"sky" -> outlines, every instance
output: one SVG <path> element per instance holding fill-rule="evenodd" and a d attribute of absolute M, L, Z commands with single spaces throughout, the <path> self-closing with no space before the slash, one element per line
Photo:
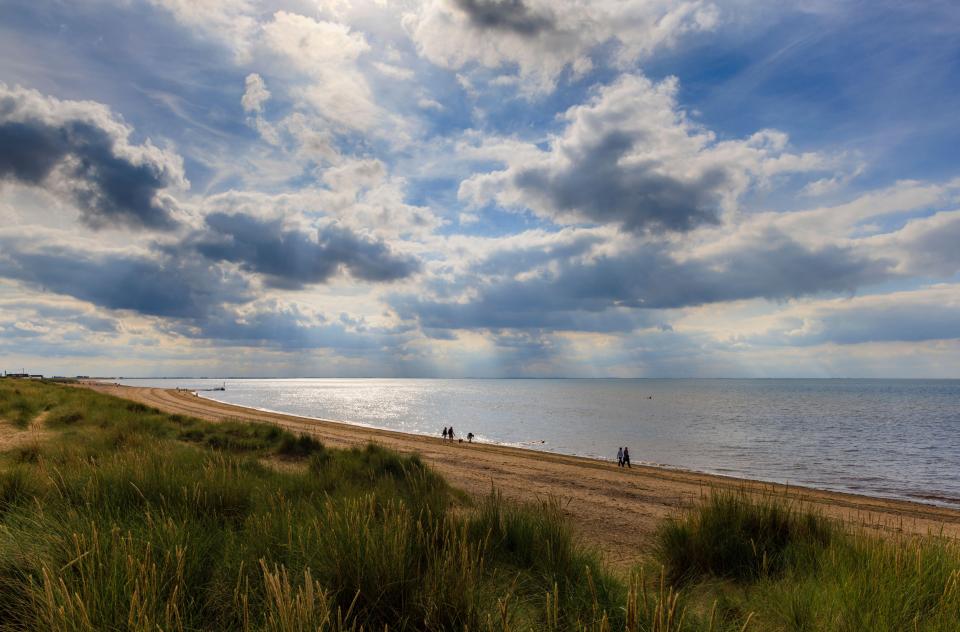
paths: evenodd
<path fill-rule="evenodd" d="M 428 0 L 417 2 L 206 0 L 0 0 L 0 369 L 53 375 L 330 377 L 960 377 L 960 6 L 956 2 L 685 0 Z"/>

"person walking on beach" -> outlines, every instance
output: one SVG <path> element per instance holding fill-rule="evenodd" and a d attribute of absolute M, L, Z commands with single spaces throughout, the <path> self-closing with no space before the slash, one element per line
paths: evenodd
<path fill-rule="evenodd" d="M 471 443 L 474 436 L 475 435 L 471 432 L 468 432 L 467 437 L 468 442 Z"/>
<path fill-rule="evenodd" d="M 623 465 L 623 448 L 619 446 L 617 456 L 617 461 L 618 467 L 622 467 Z"/>
<path fill-rule="evenodd" d="M 442 435 L 443 439 L 447 439 L 448 435 L 448 431 L 447 427 L 444 427 L 442 433 Z"/>
<path fill-rule="evenodd" d="M 630 463 L 630 458 L 629 451 L 628 447 L 623 447 L 623 455 L 622 460 L 623 466 L 633 469 Z"/>
<path fill-rule="evenodd" d="M 454 438 L 454 430 L 452 426 L 448 428 L 448 438 L 452 441 Z"/>

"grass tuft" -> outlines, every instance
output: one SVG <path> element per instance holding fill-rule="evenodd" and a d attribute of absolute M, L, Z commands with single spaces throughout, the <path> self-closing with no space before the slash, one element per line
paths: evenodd
<path fill-rule="evenodd" d="M 320 441 L 306 434 L 302 434 L 295 436 L 289 433 L 284 433 L 276 450 L 278 455 L 289 458 L 305 458 L 320 452 L 324 451 L 324 446 Z"/>
<path fill-rule="evenodd" d="M 665 567 L 669 581 L 680 583 L 708 576 L 727 578 L 739 581 L 752 581 L 768 575 L 781 573 L 804 548 L 821 548 L 829 543 L 835 532 L 833 523 L 821 516 L 803 508 L 783 496 L 764 495 L 755 497 L 743 491 L 713 491 L 683 518 L 669 520 L 660 527 L 656 535 L 656 556 Z"/>

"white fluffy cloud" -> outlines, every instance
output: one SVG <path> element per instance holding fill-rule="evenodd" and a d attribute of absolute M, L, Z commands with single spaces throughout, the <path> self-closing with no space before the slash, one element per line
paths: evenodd
<path fill-rule="evenodd" d="M 262 113 L 264 104 L 271 96 L 261 76 L 255 73 L 252 73 L 246 77 L 245 84 L 245 91 L 241 101 L 241 105 L 246 113 Z"/>
<path fill-rule="evenodd" d="M 306 76 L 306 83 L 295 90 L 312 105 L 320 116 L 338 125 L 357 130 L 369 130 L 381 120 L 382 113 L 374 101 L 369 84 L 357 66 L 357 59 L 371 48 L 362 33 L 355 32 L 343 24 L 319 20 L 279 10 L 263 28 L 265 45 Z"/>
<path fill-rule="evenodd" d="M 541 0 L 431 0 L 405 16 L 405 24 L 422 55 L 436 64 L 457 70 L 472 62 L 494 69 L 515 64 L 528 90 L 543 91 L 551 89 L 560 73 L 568 67 L 577 75 L 592 69 L 591 53 L 600 45 L 613 42 L 617 48 L 617 60 L 624 65 L 636 62 L 659 48 L 673 45 L 682 34 L 713 28 L 719 18 L 714 4 L 700 0 L 673 2 L 666 0 L 576 2 Z"/>
<path fill-rule="evenodd" d="M 656 83 L 640 75 L 624 75 L 611 85 L 602 87 L 584 104 L 570 108 L 563 116 L 567 124 L 563 132 L 552 138 L 548 150 L 539 150 L 534 145 L 505 159 L 506 169 L 470 177 L 460 185 L 460 198 L 478 205 L 493 201 L 504 206 L 526 208 L 560 223 L 582 222 L 613 223 L 631 231 L 656 230 L 688 230 L 699 225 L 719 222 L 720 213 L 735 211 L 736 202 L 749 187 L 767 182 L 776 175 L 822 169 L 828 160 L 814 153 L 798 154 L 789 152 L 787 135 L 774 130 L 762 130 L 745 139 L 718 141 L 711 131 L 689 119 L 677 102 L 677 81 L 673 78 Z"/>

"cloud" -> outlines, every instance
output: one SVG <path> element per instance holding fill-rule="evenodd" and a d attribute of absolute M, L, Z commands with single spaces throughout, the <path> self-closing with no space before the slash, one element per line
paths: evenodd
<path fill-rule="evenodd" d="M 6 358 L 21 354 L 32 359 L 38 356 L 53 356 L 57 357 L 89 355 L 94 347 L 101 347 L 102 343 L 114 340 L 123 334 L 120 321 L 112 317 L 101 315 L 98 311 L 69 300 L 60 299 L 48 300 L 32 297 L 28 299 L 0 300 L 0 348 Z"/>
<path fill-rule="evenodd" d="M 757 298 L 781 300 L 823 293 L 851 292 L 861 286 L 893 278 L 893 261 L 860 256 L 854 249 L 832 246 L 810 249 L 784 235 L 771 231 L 759 236 L 756 242 L 703 258 L 676 259 L 665 244 L 631 243 L 619 251 L 606 244 L 593 250 L 585 247 L 589 242 L 556 249 L 557 257 L 551 261 L 538 260 L 539 255 L 514 254 L 515 268 L 509 269 L 510 256 L 498 252 L 475 264 L 471 270 L 445 284 L 440 282 L 434 299 L 408 295 L 393 296 L 392 305 L 402 318 L 415 320 L 423 327 L 433 329 L 527 329 L 577 331 L 625 331 L 662 324 L 663 319 L 656 311 Z M 483 273 L 498 272 L 494 277 Z"/>
<path fill-rule="evenodd" d="M 498 70 L 517 71 L 523 80 L 518 85 L 537 94 L 552 90 L 559 75 L 568 68 L 576 75 L 582 75 L 593 67 L 593 56 L 603 45 L 614 49 L 617 64 L 625 67 L 649 56 L 658 49 L 671 47 L 684 34 L 712 29 L 717 22 L 718 12 L 712 3 L 696 0 L 677 3 L 666 0 L 651 0 L 643 2 L 621 2 L 617 0 L 598 0 L 590 3 L 544 0 L 434 0 L 420 4 L 417 10 L 406 15 L 405 24 L 421 55 L 435 64 L 452 69 L 461 69 L 472 64 Z"/>
<path fill-rule="evenodd" d="M 412 257 L 396 253 L 383 241 L 362 236 L 344 227 L 332 224 L 320 228 L 315 235 L 285 226 L 281 220 L 268 220 L 241 213 L 231 214 L 215 212 L 205 216 L 206 231 L 192 238 L 191 247 L 209 260 L 237 263 L 243 270 L 264 275 L 270 286 L 297 290 L 305 285 L 325 282 L 342 271 L 346 271 L 355 279 L 373 282 L 391 282 L 408 277 L 418 271 L 419 263 Z"/>
<path fill-rule="evenodd" d="M 204 214 L 219 212 L 230 214 L 239 213 L 259 217 L 288 217 L 316 216 L 321 208 L 326 217 L 353 231 L 392 241 L 399 239 L 427 239 L 443 222 L 429 207 L 407 203 L 407 183 L 404 178 L 391 175 L 383 162 L 375 159 L 342 159 L 332 166 L 325 166 L 319 175 L 321 187 L 305 186 L 291 191 L 274 194 L 255 191 L 231 191 L 207 197 L 203 202 L 202 209 Z"/>
<path fill-rule="evenodd" d="M 176 333 L 190 337 L 206 339 L 229 345 L 270 347 L 289 351 L 328 348 L 348 355 L 369 353 L 386 346 L 392 346 L 401 343 L 403 338 L 389 332 L 361 327 L 359 331 L 353 326 L 340 320 L 329 320 L 299 306 L 281 303 L 277 301 L 263 301 L 241 309 L 220 309 L 198 323 L 182 323 L 173 329 Z"/>
<path fill-rule="evenodd" d="M 271 94 L 267 89 L 264 81 L 260 75 L 256 73 L 250 73 L 245 80 L 245 91 L 241 100 L 241 104 L 245 112 L 250 113 L 259 114 L 263 112 L 263 104 L 270 98 Z"/>
<path fill-rule="evenodd" d="M 371 65 L 382 74 L 397 80 L 407 81 L 411 79 L 415 76 L 415 72 L 411 69 L 384 62 L 375 62 Z"/>
<path fill-rule="evenodd" d="M 687 231 L 701 224 L 719 223 L 722 210 L 733 210 L 739 197 L 749 188 L 782 173 L 810 171 L 823 167 L 824 157 L 813 154 L 796 155 L 786 151 L 786 135 L 766 129 L 743 140 L 717 141 L 711 131 L 691 121 L 677 104 L 678 81 L 670 79 L 657 83 L 639 75 L 625 75 L 609 86 L 600 87 L 585 104 L 572 107 L 562 116 L 567 124 L 562 134 L 553 137 L 546 151 L 532 147 L 500 156 L 507 166 L 502 170 L 472 176 L 460 183 L 460 198 L 478 205 L 493 201 L 507 207 L 527 208 L 558 223 L 587 222 L 618 225 L 628 231 Z"/>
<path fill-rule="evenodd" d="M 914 290 L 854 298 L 850 300 L 834 301 L 801 308 L 778 318 L 775 326 L 762 333 L 745 338 L 751 343 L 766 345 L 807 346 L 830 343 L 843 345 L 879 342 L 916 342 L 936 340 L 960 339 L 960 286 L 948 284 Z"/>
<path fill-rule="evenodd" d="M 0 276 L 20 281 L 39 290 L 69 296 L 112 310 L 129 310 L 143 315 L 178 318 L 201 318 L 213 308 L 225 303 L 244 303 L 252 299 L 247 282 L 242 276 L 198 259 L 160 255 L 137 254 L 121 251 L 95 253 L 61 245 L 47 245 L 6 238 L 0 244 Z"/>
<path fill-rule="evenodd" d="M 467 15 L 470 23 L 475 27 L 480 29 L 501 30 L 512 32 L 523 36 L 534 36 L 542 32 L 555 29 L 555 23 L 552 17 L 546 14 L 536 14 L 521 0 L 454 0 L 453 4 Z"/>
<path fill-rule="evenodd" d="M 271 299 L 262 299 L 242 273 L 183 249 L 136 252 L 115 250 L 93 253 L 88 249 L 46 244 L 48 239 L 13 240 L 5 237 L 0 238 L 0 277 L 20 281 L 26 290 L 36 292 L 30 299 L 0 302 L 0 308 L 8 318 L 0 318 L 2 336 L 41 337 L 51 342 L 71 331 L 84 331 L 116 339 L 121 335 L 115 318 L 99 314 L 88 307 L 44 302 L 43 294 L 66 296 L 109 310 L 124 311 L 148 317 L 159 332 L 234 346 L 262 347 L 287 351 L 328 348 L 347 355 L 369 354 L 383 348 L 401 346 L 408 338 L 406 330 L 369 326 L 364 318 L 344 315 L 332 320 L 305 308 Z M 349 261 L 350 268 L 378 280 L 392 279 L 399 273 L 376 258 L 376 242 L 360 242 L 360 246 L 374 252 L 357 252 L 356 238 L 333 227 L 323 248 L 344 248 L 350 252 L 333 254 Z M 280 269 L 269 268 L 277 261 L 261 250 L 254 262 L 263 274 L 292 275 L 307 273 L 280 261 Z"/>
<path fill-rule="evenodd" d="M 899 268 L 903 274 L 925 278 L 949 277 L 960 271 L 960 211 L 945 211 L 921 218 L 910 220 L 898 231 L 877 236 L 864 240 L 867 246 L 877 250 L 896 253 L 901 263 Z"/>
<path fill-rule="evenodd" d="M 369 84 L 357 65 L 357 59 L 371 49 L 363 33 L 353 31 L 345 24 L 320 20 L 289 12 L 277 11 L 270 22 L 263 25 L 263 40 L 266 46 L 291 66 L 305 75 L 308 81 L 294 91 L 314 108 L 318 115 L 337 125 L 359 131 L 368 131 L 382 121 L 383 114 L 374 101 Z"/>
<path fill-rule="evenodd" d="M 187 186 L 181 158 L 158 148 L 149 141 L 141 145 L 131 145 L 128 140 L 132 130 L 114 117 L 106 106 L 94 102 L 63 101 L 21 88 L 11 88 L 0 82 L 0 179 L 44 188 L 67 199 L 79 209 L 81 220 L 90 227 L 99 228 L 118 226 L 167 230 L 175 227 L 177 205 L 166 189 Z"/>
<path fill-rule="evenodd" d="M 191 0 L 149 0 L 152 4 L 168 11 L 180 23 L 207 38 L 220 42 L 233 51 L 236 61 L 240 63 L 245 63 L 251 60 L 251 49 L 258 27 L 254 4 L 248 0 L 205 0 L 198 2 Z"/>
<path fill-rule="evenodd" d="M 271 98 L 271 94 L 261 76 L 256 73 L 251 73 L 245 79 L 245 90 L 241 100 L 241 106 L 248 116 L 248 124 L 258 131 L 263 139 L 273 145 L 279 145 L 281 141 L 279 133 L 275 126 L 264 118 L 264 104 Z"/>

